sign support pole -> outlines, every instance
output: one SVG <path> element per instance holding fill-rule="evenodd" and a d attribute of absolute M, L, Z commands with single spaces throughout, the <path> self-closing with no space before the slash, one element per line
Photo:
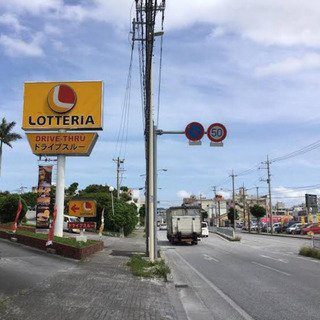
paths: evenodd
<path fill-rule="evenodd" d="M 57 158 L 57 169 L 56 190 L 56 195 L 57 215 L 55 224 L 54 235 L 59 237 L 63 237 L 63 232 L 64 210 L 64 200 L 65 178 L 65 170 L 66 156 L 64 155 L 58 155 Z M 60 128 L 59 132 L 66 132 L 66 130 Z"/>

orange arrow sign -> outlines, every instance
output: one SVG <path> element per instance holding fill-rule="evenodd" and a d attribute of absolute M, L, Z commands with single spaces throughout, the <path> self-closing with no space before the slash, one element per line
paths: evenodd
<path fill-rule="evenodd" d="M 77 207 L 75 203 L 71 208 L 71 209 L 75 214 L 80 208 L 81 207 Z"/>

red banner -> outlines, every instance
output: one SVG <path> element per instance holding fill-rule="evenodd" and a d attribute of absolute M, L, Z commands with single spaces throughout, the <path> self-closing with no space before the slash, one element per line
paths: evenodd
<path fill-rule="evenodd" d="M 22 204 L 21 199 L 19 199 L 19 203 L 16 215 L 15 221 L 13 225 L 12 224 L 12 229 L 13 233 L 15 233 L 17 229 L 17 225 L 19 216 L 22 209 Z"/>
<path fill-rule="evenodd" d="M 53 216 L 53 220 L 51 226 L 50 232 L 49 232 L 46 244 L 46 246 L 52 245 L 53 243 L 52 238 L 53 240 L 54 229 L 57 213 L 57 207 L 55 204 L 54 209 Z"/>

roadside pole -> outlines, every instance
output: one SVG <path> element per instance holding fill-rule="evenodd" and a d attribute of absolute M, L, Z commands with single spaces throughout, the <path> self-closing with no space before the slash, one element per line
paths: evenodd
<path fill-rule="evenodd" d="M 270 162 L 268 156 L 267 157 L 267 163 L 266 161 L 267 167 L 268 177 L 267 181 L 268 183 L 269 201 L 270 215 L 271 233 L 273 236 L 273 220 L 272 207 L 271 190 L 271 183 L 270 166 Z"/>
<path fill-rule="evenodd" d="M 59 237 L 63 237 L 63 232 L 64 210 L 64 203 L 65 181 L 65 174 L 66 156 L 64 155 L 58 155 L 57 158 L 57 169 L 56 190 L 56 195 L 57 215 L 54 230 L 54 235 Z M 59 132 L 63 133 L 67 131 L 60 128 Z"/>
<path fill-rule="evenodd" d="M 154 154 L 153 159 L 154 173 L 153 171 L 154 176 L 153 178 L 154 198 L 154 256 L 156 260 L 158 258 L 158 254 L 157 235 L 157 139 L 156 126 L 153 126 L 153 139 L 154 143 L 153 146 L 153 150 Z"/>
<path fill-rule="evenodd" d="M 233 207 L 233 212 L 234 218 L 233 216 L 234 220 L 233 218 L 234 222 L 233 220 L 234 226 L 234 231 L 236 231 L 236 216 L 235 199 L 235 188 L 234 179 L 235 177 L 233 169 L 232 171 L 232 176 L 231 174 L 232 180 L 232 187 L 233 191 L 232 195 Z"/>

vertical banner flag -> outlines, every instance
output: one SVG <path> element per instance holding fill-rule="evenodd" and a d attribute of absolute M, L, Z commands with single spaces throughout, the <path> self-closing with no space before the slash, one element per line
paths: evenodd
<path fill-rule="evenodd" d="M 104 207 L 103 210 L 101 214 L 101 224 L 99 230 L 99 234 L 100 240 L 101 240 L 103 229 L 104 231 Z"/>
<path fill-rule="evenodd" d="M 309 216 L 309 225 L 312 226 L 313 226 L 313 218 L 311 214 Z"/>
<path fill-rule="evenodd" d="M 319 226 L 320 228 L 320 215 L 318 212 L 317 217 L 318 228 Z"/>
<path fill-rule="evenodd" d="M 305 218 L 303 217 L 301 217 L 301 223 L 304 227 L 305 223 Z"/>
<path fill-rule="evenodd" d="M 36 216 L 36 233 L 49 233 L 49 219 L 50 213 L 49 209 L 50 205 L 50 196 L 52 176 L 52 170 L 53 166 L 39 166 L 38 185 L 37 203 Z"/>
<path fill-rule="evenodd" d="M 12 230 L 14 234 L 16 233 L 18 220 L 20 213 L 22 209 L 22 204 L 20 196 L 19 198 L 19 202 L 17 210 L 16 217 L 14 223 L 12 227 Z"/>
<path fill-rule="evenodd" d="M 50 232 L 49 232 L 46 244 L 46 246 L 52 245 L 53 243 L 53 237 L 54 229 L 57 213 L 57 208 L 55 204 L 54 209 L 53 216 L 53 220 L 51 226 Z"/>

